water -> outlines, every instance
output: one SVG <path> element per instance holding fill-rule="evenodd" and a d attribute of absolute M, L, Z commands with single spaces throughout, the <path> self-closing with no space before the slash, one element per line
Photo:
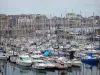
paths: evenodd
<path fill-rule="evenodd" d="M 99 67 L 93 66 L 95 67 L 91 67 L 88 65 L 84 65 L 84 64 L 79 68 L 71 68 L 67 70 L 39 70 L 33 69 L 30 67 L 24 67 L 17 65 L 16 64 L 5 61 L 0 61 L 0 75 L 100 75 L 100 71 Z"/>

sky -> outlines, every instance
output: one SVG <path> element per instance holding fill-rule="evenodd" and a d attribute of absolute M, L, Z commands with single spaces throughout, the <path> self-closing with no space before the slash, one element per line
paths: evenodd
<path fill-rule="evenodd" d="M 100 15 L 100 7 L 99 9 L 100 5 L 100 0 L 0 0 L 0 14 L 11 14 L 9 15 L 14 14 L 44 14 L 48 15 L 50 14 L 56 16 L 60 16 L 61 14 L 64 15 L 67 13 L 71 13 L 74 12 L 72 13 L 82 14 L 84 16 L 92 16 L 94 11 L 94 15 Z"/>

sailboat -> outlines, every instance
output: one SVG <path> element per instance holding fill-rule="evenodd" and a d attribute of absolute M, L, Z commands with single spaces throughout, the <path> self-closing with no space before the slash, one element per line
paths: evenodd
<path fill-rule="evenodd" d="M 92 55 L 92 41 L 91 43 L 91 53 L 88 54 L 90 55 L 87 55 L 81 58 L 81 60 L 83 63 L 90 64 L 96 64 L 98 61 L 98 59 Z M 94 29 L 94 24 L 93 27 Z M 94 16 L 94 15 L 93 14 L 93 16 Z M 93 20 L 92 19 L 92 21 L 93 21 Z M 92 28 L 91 29 L 92 31 Z"/>
<path fill-rule="evenodd" d="M 86 56 L 82 58 L 81 59 L 82 62 L 88 64 L 94 64 L 98 62 L 98 59 L 96 57 L 92 56 L 92 52 L 89 56 Z"/>

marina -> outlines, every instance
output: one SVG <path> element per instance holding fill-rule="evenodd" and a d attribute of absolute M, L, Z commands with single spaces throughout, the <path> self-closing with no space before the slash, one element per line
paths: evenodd
<path fill-rule="evenodd" d="M 2 15 L 0 16 L 1 22 L 0 20 L 1 25 L 0 32 L 0 60 L 1 70 L 0 70 L 3 75 L 50 75 L 99 75 L 100 59 L 100 22 L 99 24 L 100 20 L 98 19 L 94 19 L 97 17 L 96 16 L 92 16 L 88 18 L 77 15 L 74 17 L 72 17 L 76 14 L 70 14 L 68 15 L 73 15 L 69 22 L 69 20 L 68 16 L 66 17 L 57 17 L 47 18 L 46 15 L 43 15 L 37 14 L 34 19 L 33 19 L 32 15 L 11 15 L 5 16 L 7 15 Z M 78 23 L 75 23 L 72 24 L 73 18 L 76 22 L 76 19 L 81 22 Z M 13 24 L 13 17 L 15 20 L 15 24 Z M 90 24 L 88 25 L 87 19 L 88 19 Z M 94 20 L 96 20 L 97 23 L 94 23 Z M 84 21 L 85 19 L 85 23 Z"/>

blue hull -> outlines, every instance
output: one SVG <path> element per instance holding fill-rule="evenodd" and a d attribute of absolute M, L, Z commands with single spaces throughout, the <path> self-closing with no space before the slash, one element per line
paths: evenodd
<path fill-rule="evenodd" d="M 90 64 L 88 63 L 93 64 L 94 64 L 98 62 L 98 59 L 96 58 L 94 59 L 82 59 L 80 60 L 84 63 Z"/>

